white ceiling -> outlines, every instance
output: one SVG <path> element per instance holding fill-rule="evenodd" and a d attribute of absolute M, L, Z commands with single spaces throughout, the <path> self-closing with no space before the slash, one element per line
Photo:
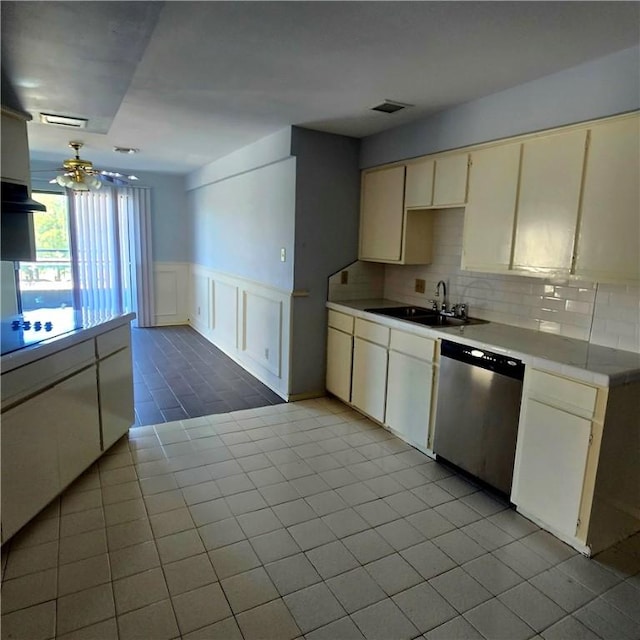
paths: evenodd
<path fill-rule="evenodd" d="M 67 142 L 78 139 L 86 143 L 82 156 L 104 167 L 186 173 L 291 124 L 359 138 L 637 44 L 639 38 L 640 2 L 368 2 L 314 1 L 142 2 L 2 2 L 2 66 L 26 110 L 35 117 L 28 127 L 32 157 L 59 163 L 71 154 Z M 36 122 L 40 111 L 89 118 L 87 131 L 75 131 Z M 389 116 L 369 109 L 386 98 L 412 104 L 412 108 Z M 116 155 L 112 150 L 114 145 L 141 148 L 137 156 Z"/>

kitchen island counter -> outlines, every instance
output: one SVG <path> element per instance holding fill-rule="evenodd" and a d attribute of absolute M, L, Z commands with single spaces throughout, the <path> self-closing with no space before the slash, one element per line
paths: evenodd
<path fill-rule="evenodd" d="M 400 306 L 411 306 L 406 303 L 385 299 L 368 299 L 336 302 L 327 302 L 327 308 L 420 335 L 449 340 L 500 353 L 518 358 L 528 365 L 604 387 L 612 387 L 640 380 L 640 354 L 596 345 L 580 340 L 494 322 L 458 327 L 430 327 L 365 311 L 364 309 Z"/>
<path fill-rule="evenodd" d="M 85 323 L 82 328 L 75 329 L 60 335 L 54 336 L 47 340 L 4 355 L 0 358 L 0 369 L 3 374 L 69 348 L 84 341 L 93 339 L 99 335 L 107 332 L 129 323 L 136 317 L 135 313 L 128 313 L 103 317 L 91 323 Z"/>
<path fill-rule="evenodd" d="M 3 544 L 78 477 L 127 432 L 134 421 L 133 381 L 130 321 L 136 316 L 130 313 L 112 317 L 85 327 L 60 334 L 44 341 L 15 351 L 2 357 L 1 394 L 1 450 L 2 518 L 1 536 Z"/>

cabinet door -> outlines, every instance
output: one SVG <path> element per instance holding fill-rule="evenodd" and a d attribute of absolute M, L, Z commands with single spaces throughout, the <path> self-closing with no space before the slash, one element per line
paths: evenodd
<path fill-rule="evenodd" d="M 405 208 L 431 207 L 433 199 L 433 185 L 434 179 L 435 161 L 428 160 L 407 165 L 406 172 L 405 197 Z"/>
<path fill-rule="evenodd" d="M 381 423 L 384 419 L 387 371 L 387 348 L 366 341 L 355 337 L 354 344 L 352 389 L 352 404 Z"/>
<path fill-rule="evenodd" d="M 469 191 L 464 222 L 462 264 L 463 268 L 487 271 L 506 271 L 510 268 L 519 173 L 521 144 L 506 144 L 472 153 L 469 180 Z"/>
<path fill-rule="evenodd" d="M 461 205 L 466 202 L 467 188 L 468 162 L 468 154 L 460 154 L 437 159 L 435 171 L 433 205 Z"/>
<path fill-rule="evenodd" d="M 352 363 L 353 337 L 348 334 L 330 327 L 329 326 L 327 340 L 327 358 L 326 389 L 347 403 L 351 401 L 351 385 Z"/>
<path fill-rule="evenodd" d="M 2 414 L 2 528 L 4 540 L 12 535 L 58 495 L 60 491 L 100 456 L 98 405 L 95 366 L 77 374 L 46 391 Z"/>
<path fill-rule="evenodd" d="M 433 368 L 430 363 L 395 351 L 389 351 L 389 358 L 385 423 L 400 434 L 405 440 L 422 448 L 426 448 L 427 444 L 431 407 Z"/>
<path fill-rule="evenodd" d="M 398 166 L 386 169 L 378 170 L 363 174 L 362 197 L 360 228 L 360 260 L 400 261 L 402 252 L 402 228 L 404 208 L 404 186 L 405 166 Z"/>
<path fill-rule="evenodd" d="M 555 531 L 571 536 L 576 535 L 591 432 L 591 422 L 558 409 L 527 398 L 524 403 L 519 427 L 513 487 L 511 499 L 525 514 L 535 517 Z"/>
<path fill-rule="evenodd" d="M 2 179 L 30 186 L 30 170 L 27 128 L 27 122 L 23 119 L 3 112 L 1 116 L 1 128 L 2 132 L 1 145 L 1 163 L 0 163 Z"/>
<path fill-rule="evenodd" d="M 595 126 L 591 131 L 586 168 L 581 219 L 576 252 L 575 274 L 586 278 L 636 283 L 640 278 L 640 189 L 637 182 L 640 172 L 640 118 L 636 117 Z"/>
<path fill-rule="evenodd" d="M 525 142 L 523 150 L 513 265 L 515 269 L 522 269 L 536 273 L 568 272 L 571 266 L 575 237 L 585 151 L 586 131 L 574 131 Z"/>
<path fill-rule="evenodd" d="M 102 430 L 102 449 L 106 450 L 122 436 L 127 433 L 134 421 L 134 410 L 133 379 L 131 353 L 130 349 L 126 348 L 100 361 L 98 365 L 99 379 L 101 424 Z"/>

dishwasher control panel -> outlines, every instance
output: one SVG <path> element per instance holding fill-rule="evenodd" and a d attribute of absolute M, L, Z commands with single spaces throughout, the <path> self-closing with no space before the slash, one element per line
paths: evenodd
<path fill-rule="evenodd" d="M 442 340 L 441 345 L 441 356 L 450 358 L 504 375 L 518 379 L 522 379 L 524 374 L 524 365 L 521 360 L 474 347 L 446 340 Z"/>

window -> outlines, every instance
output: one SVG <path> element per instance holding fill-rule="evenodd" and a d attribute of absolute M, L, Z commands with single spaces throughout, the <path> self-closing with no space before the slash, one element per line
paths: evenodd
<path fill-rule="evenodd" d="M 53 309 L 73 307 L 73 283 L 70 246 L 68 200 L 66 194 L 35 192 L 32 197 L 46 206 L 47 212 L 33 212 L 36 252 L 36 262 L 20 262 L 19 275 L 20 294 L 23 312 L 43 308 Z"/>

